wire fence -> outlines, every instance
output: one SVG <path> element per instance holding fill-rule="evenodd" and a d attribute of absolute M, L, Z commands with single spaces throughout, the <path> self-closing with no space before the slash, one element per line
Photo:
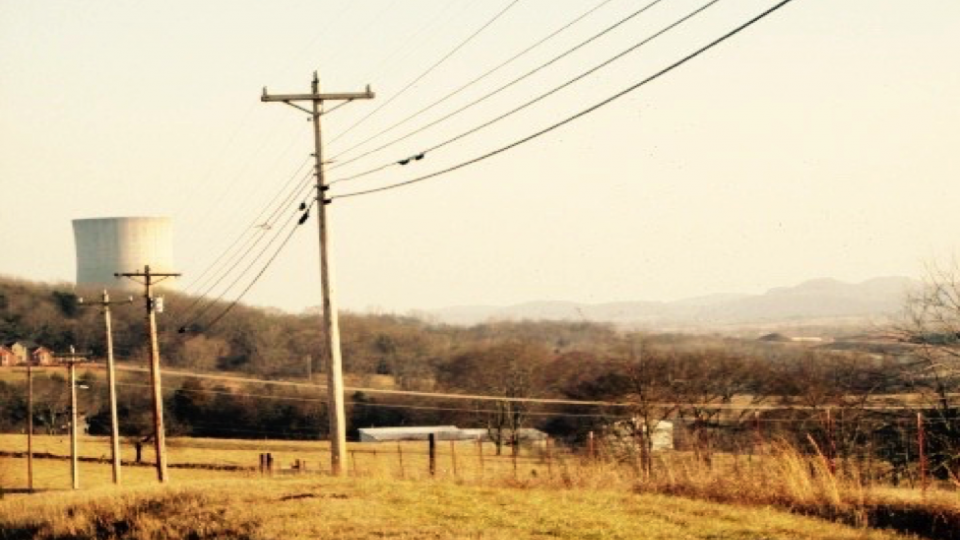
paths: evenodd
<path fill-rule="evenodd" d="M 789 417 L 786 412 L 743 415 L 737 420 L 675 418 L 657 423 L 649 438 L 641 425 L 635 422 L 613 424 L 578 439 L 562 440 L 546 437 L 499 445 L 485 439 L 350 442 L 345 462 L 348 474 L 359 477 L 385 477 L 401 479 L 446 479 L 475 482 L 548 478 L 599 467 L 620 468 L 624 474 L 647 477 L 677 466 L 715 471 L 764 467 L 767 460 L 785 447 L 820 461 L 833 473 L 854 476 L 865 485 L 886 485 L 925 489 L 929 486 L 960 487 L 960 438 L 956 437 L 956 419 L 924 414 L 859 413 L 853 418 L 827 410 L 801 418 Z M 188 438 L 169 438 L 168 457 L 173 478 L 219 477 L 223 475 L 270 476 L 331 473 L 330 449 L 327 441 Z M 34 435 L 34 469 L 40 472 L 40 489 L 66 489 L 70 488 L 69 438 L 62 435 Z M 26 488 L 26 434 L 0 434 L 0 482 L 7 491 Z M 80 464 L 97 483 L 109 482 L 109 437 L 83 436 L 79 445 Z M 154 461 L 151 448 L 136 453 L 131 440 L 122 445 L 121 460 L 133 476 L 149 482 Z"/>

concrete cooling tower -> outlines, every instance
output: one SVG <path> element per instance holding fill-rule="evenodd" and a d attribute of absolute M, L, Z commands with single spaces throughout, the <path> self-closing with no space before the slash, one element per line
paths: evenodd
<path fill-rule="evenodd" d="M 172 228 L 170 217 L 114 217 L 73 220 L 76 250 L 77 272 L 76 282 L 79 287 L 91 287 L 130 290 L 143 290 L 141 285 L 129 279 L 115 278 L 114 273 L 131 272 L 143 272 L 145 265 L 150 265 L 152 272 L 174 272 Z M 169 288 L 175 284 L 174 279 L 163 280 L 160 286 Z"/>

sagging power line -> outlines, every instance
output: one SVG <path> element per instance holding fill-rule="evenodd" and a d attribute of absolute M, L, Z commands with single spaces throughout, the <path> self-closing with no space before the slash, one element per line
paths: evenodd
<path fill-rule="evenodd" d="M 628 87 L 597 103 L 525 137 L 471 159 L 429 174 L 381 187 L 351 192 L 333 196 L 332 199 L 339 199 L 357 197 L 382 192 L 407 186 L 441 176 L 483 161 L 534 140 L 593 112 L 629 94 L 671 72 L 740 33 L 788 4 L 794 0 L 783 0 L 777 4 L 702 47 L 646 78 Z"/>

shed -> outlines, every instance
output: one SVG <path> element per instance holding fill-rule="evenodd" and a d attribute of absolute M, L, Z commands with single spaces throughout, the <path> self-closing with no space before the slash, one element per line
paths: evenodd
<path fill-rule="evenodd" d="M 359 428 L 359 441 L 364 442 L 406 441 L 427 440 L 430 434 L 434 434 L 438 440 L 457 440 L 462 439 L 461 431 L 456 426 L 449 425 L 445 426 L 415 426 Z"/>

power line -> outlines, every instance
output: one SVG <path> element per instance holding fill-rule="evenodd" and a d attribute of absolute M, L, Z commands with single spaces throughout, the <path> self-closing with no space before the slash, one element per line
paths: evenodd
<path fill-rule="evenodd" d="M 614 0 L 604 0 L 595 6 L 518 53 L 435 101 L 412 114 L 373 135 L 334 155 L 330 160 L 336 160 L 341 156 L 348 153 L 389 132 L 454 97 L 466 89 L 482 80 L 530 52 L 559 34 L 573 26 L 601 8 Z M 387 145 L 379 147 L 337 165 L 345 165 L 385 148 L 404 139 L 396 139 Z M 405 136 L 405 138 L 414 134 L 412 133 Z"/>
<path fill-rule="evenodd" d="M 234 249 L 241 240 L 245 238 L 251 229 L 255 228 L 258 224 L 269 222 L 270 218 L 263 222 L 261 221 L 265 213 L 276 203 L 278 199 L 298 176 L 311 159 L 308 157 L 301 163 L 297 169 L 263 208 L 252 221 L 248 227 L 242 230 L 240 235 L 225 249 L 219 255 L 205 270 L 184 287 L 184 291 L 192 289 L 194 285 L 199 285 L 198 288 L 202 288 L 203 280 L 209 272 L 219 264 L 224 257 Z M 271 214 L 271 218 L 276 214 L 276 210 Z M 301 178 L 300 183 L 304 182 L 306 178 Z"/>
<path fill-rule="evenodd" d="M 216 324 L 226 316 L 240 301 L 259 280 L 270 267 L 277 257 L 287 245 L 299 226 L 303 224 L 309 216 L 309 212 L 312 208 L 316 201 L 314 200 L 307 207 L 305 212 L 298 221 L 296 225 L 290 230 L 286 237 L 273 254 L 253 279 L 233 301 L 218 315 L 206 325 L 204 329 L 207 330 Z M 199 321 L 199 315 L 196 320 Z"/>
<path fill-rule="evenodd" d="M 205 328 L 209 329 L 229 313 L 259 280 L 288 243 L 299 226 L 303 224 L 309 216 L 310 211 L 316 202 L 314 197 L 309 205 L 301 206 L 303 212 L 300 218 L 290 229 L 286 236 L 260 270 L 241 292 L 223 311 L 207 324 Z M 180 330 L 184 331 L 195 325 L 218 302 L 223 299 L 227 292 L 234 287 L 253 266 L 267 251 L 274 242 L 282 235 L 278 232 L 259 255 L 246 267 L 218 298 L 212 301 L 194 317 L 191 322 L 182 326 Z M 297 214 L 293 212 L 284 227 L 292 223 Z M 311 195 L 315 187 L 311 186 L 310 190 L 306 195 Z"/>
<path fill-rule="evenodd" d="M 432 32 L 434 27 L 440 24 L 441 20 L 457 3 L 453 2 L 445 2 L 443 7 L 436 11 L 435 15 L 406 38 L 403 43 L 395 47 L 379 62 L 372 68 L 359 80 L 368 80 L 373 79 L 376 74 L 380 73 L 382 67 L 386 65 L 395 65 L 404 63 L 404 61 L 415 49 L 409 51 L 405 51 L 414 41 L 429 30 Z M 455 14 L 443 21 L 443 24 L 448 24 L 459 14 Z M 459 7 L 466 8 L 471 7 L 471 3 L 463 2 Z M 402 57 L 400 53 L 404 53 Z"/>
<path fill-rule="evenodd" d="M 659 408 L 683 408 L 696 407 L 715 410 L 742 411 L 823 411 L 826 406 L 805 405 L 786 403 L 696 403 L 684 402 L 674 403 L 664 402 L 646 403 L 554 398 L 535 398 L 511 397 L 477 394 L 468 394 L 358 387 L 345 386 L 345 391 L 376 395 L 408 396 L 442 400 L 485 401 L 595 407 L 628 408 L 640 405 Z M 165 370 L 163 376 L 192 378 L 242 384 L 257 384 L 309 389 L 313 391 L 327 388 L 324 384 L 234 376 L 178 370 Z M 890 405 L 868 405 L 856 408 L 865 411 L 915 411 L 919 409 L 936 409 L 936 406 Z M 118 370 L 134 372 L 148 372 L 147 368 L 117 365 Z M 102 369 L 102 365 L 94 364 L 86 367 Z M 783 0 L 787 3 L 793 0 Z"/>
<path fill-rule="evenodd" d="M 308 172 L 294 186 L 287 196 L 275 209 L 257 233 L 249 237 L 240 250 L 236 251 L 226 262 L 220 272 L 211 275 L 209 279 L 217 278 L 206 289 L 195 298 L 192 303 L 180 313 L 178 317 L 185 318 L 219 286 L 221 282 L 233 273 L 239 266 L 254 250 L 276 225 L 279 220 L 284 208 L 288 208 L 297 198 L 298 194 L 302 192 L 313 172 Z M 248 271 L 250 267 L 262 256 L 276 238 L 276 235 L 253 260 L 244 272 Z M 220 298 L 234 286 L 236 281 L 221 294 Z M 237 278 L 242 278 L 243 272 Z"/>
<path fill-rule="evenodd" d="M 179 388 L 164 387 L 164 391 L 171 393 L 181 392 L 188 393 L 219 395 L 286 401 L 324 403 L 326 399 L 291 396 L 287 396 L 267 394 L 257 394 L 224 390 Z M 455 407 L 443 407 L 389 403 L 382 403 L 346 400 L 347 404 L 361 407 L 378 408 L 388 408 L 450 412 L 494 413 L 501 412 L 494 409 L 486 409 Z M 523 415 L 553 417 L 551 416 L 597 418 L 620 418 L 620 416 L 594 413 L 575 413 L 532 411 L 524 411 Z M 121 386 L 149 388 L 149 385 L 133 383 L 117 383 Z"/>
<path fill-rule="evenodd" d="M 482 161 L 512 149 L 553 131 L 601 108 L 667 74 L 734 36 L 778 10 L 794 0 L 783 0 L 777 4 L 708 44 L 656 73 L 577 113 L 521 139 L 477 157 L 442 170 L 391 185 L 333 196 L 332 199 L 349 198 L 381 192 L 406 186 L 430 179 L 455 171 Z"/>
<path fill-rule="evenodd" d="M 417 153 L 415 159 L 419 160 L 425 155 L 469 136 L 513 115 L 547 98 L 610 65 L 684 23 L 722 0 L 711 0 L 711 1 L 657 32 L 586 71 L 518 106 L 462 133 Z M 437 124 L 485 99 L 494 94 L 489 94 L 480 99 L 429 124 L 407 135 L 411 136 L 416 133 Z M 372 170 L 353 175 L 340 181 L 350 180 L 362 177 L 390 166 L 407 164 L 411 158 L 390 163 Z M 609 28 L 605 32 L 610 30 L 654 6 L 662 0 L 655 1 Z"/>
<path fill-rule="evenodd" d="M 472 34 L 462 41 L 454 48 L 410 82 L 399 91 L 341 133 L 331 139 L 329 144 L 332 144 L 350 132 L 387 106 L 402 95 L 408 90 L 434 70 L 445 62 L 500 18 L 522 0 L 514 0 Z"/>

